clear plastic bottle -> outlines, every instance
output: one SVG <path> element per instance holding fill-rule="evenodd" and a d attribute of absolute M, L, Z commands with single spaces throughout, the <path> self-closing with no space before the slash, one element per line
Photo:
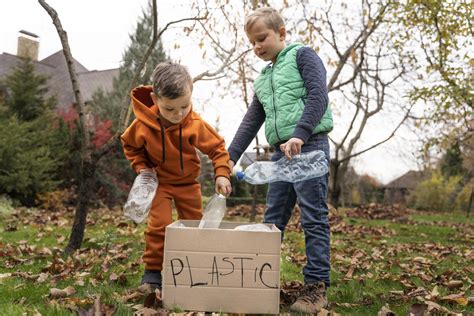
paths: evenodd
<path fill-rule="evenodd" d="M 203 213 L 203 216 L 199 224 L 199 228 L 218 228 L 225 214 L 226 210 L 226 199 L 224 195 L 216 193 L 209 200 Z"/>
<path fill-rule="evenodd" d="M 158 185 L 158 180 L 155 171 L 151 170 L 145 170 L 140 172 L 135 179 L 131 189 L 129 193 L 127 201 L 124 206 L 124 215 L 135 222 L 140 224 L 147 217 L 152 204 L 153 199 L 156 193 Z"/>
<path fill-rule="evenodd" d="M 293 183 L 321 176 L 327 173 L 329 169 L 327 160 L 323 151 L 319 150 L 312 151 L 293 156 L 291 160 L 287 159 L 284 155 L 280 160 L 274 162 L 270 161 L 258 161 L 248 166 L 244 172 L 237 172 L 236 176 L 238 180 L 244 180 L 252 184 L 261 184 L 279 181 L 291 182 Z"/>

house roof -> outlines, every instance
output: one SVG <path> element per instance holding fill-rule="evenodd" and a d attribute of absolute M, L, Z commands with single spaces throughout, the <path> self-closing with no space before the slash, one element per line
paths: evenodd
<path fill-rule="evenodd" d="M 384 186 L 384 188 L 395 189 L 414 189 L 418 183 L 425 179 L 427 175 L 425 172 L 411 170 L 399 177 Z"/>
<path fill-rule="evenodd" d="M 113 78 L 118 77 L 119 73 L 119 69 L 117 68 L 115 69 L 111 69 L 98 71 L 98 70 L 91 71 L 80 73 L 78 74 L 81 91 L 85 100 L 91 100 L 94 93 L 100 88 L 104 91 L 111 91 L 113 88 Z"/>
<path fill-rule="evenodd" d="M 61 50 L 39 61 L 34 61 L 37 73 L 44 76 L 48 77 L 48 85 L 49 91 L 47 96 L 55 95 L 57 100 L 57 107 L 63 109 L 68 107 L 75 102 L 75 97 L 67 66 L 66 60 Z M 81 92 L 85 101 L 91 100 L 94 93 L 98 88 L 102 88 L 106 92 L 111 90 L 113 86 L 113 78 L 118 76 L 119 69 L 111 69 L 99 71 L 96 70 L 90 71 L 74 59 L 75 68 L 77 73 Z M 4 77 L 10 74 L 13 69 L 21 62 L 21 58 L 15 55 L 3 53 L 0 56 L 0 78 Z"/>
<path fill-rule="evenodd" d="M 65 57 L 62 50 L 59 50 L 59 51 L 41 60 L 40 63 L 49 65 L 55 68 L 66 69 L 67 71 L 67 65 Z M 74 65 L 77 73 L 89 71 L 85 67 L 76 60 L 73 58 Z"/>

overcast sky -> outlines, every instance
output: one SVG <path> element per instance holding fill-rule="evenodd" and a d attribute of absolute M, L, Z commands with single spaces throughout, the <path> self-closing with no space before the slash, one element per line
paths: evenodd
<path fill-rule="evenodd" d="M 141 14 L 142 10 L 147 4 L 149 0 L 67 0 L 47 0 L 49 4 L 57 10 L 64 28 L 68 32 L 69 41 L 74 58 L 90 70 L 100 70 L 118 67 L 124 50 L 129 43 L 129 34 L 133 32 L 138 18 Z M 39 60 L 44 58 L 62 49 L 58 35 L 48 15 L 36 0 L 23 0 L 7 1 L 3 0 L 0 5 L 0 53 L 4 52 L 16 54 L 18 31 L 24 30 L 37 34 L 40 38 Z M 414 146 L 412 137 L 397 137 L 375 150 L 371 151 L 356 160 L 356 170 L 360 173 L 367 173 L 386 183 L 410 169 L 416 168 Z M 212 125 L 216 113 L 220 116 L 221 124 L 221 132 L 229 145 L 244 112 L 241 105 L 236 105 L 238 114 L 229 116 L 227 112 L 216 107 L 206 108 L 206 113 L 201 113 Z M 162 26 L 168 21 L 181 17 L 186 6 L 177 7 L 178 1 L 169 0 L 165 1 L 158 1 L 160 26 Z M 189 57 L 184 61 L 194 75 L 198 74 L 201 60 Z M 175 52 L 171 49 L 172 31 L 164 34 L 165 50 L 170 53 L 172 59 L 176 59 Z M 205 99 L 209 84 L 202 84 L 196 87 L 201 93 L 197 98 Z M 391 131 L 384 131 L 382 123 L 380 129 L 369 134 L 378 135 L 387 134 Z M 363 142 L 368 145 L 372 144 L 375 139 L 367 139 Z M 186 3 L 186 0 L 180 0 L 179 3 Z"/>

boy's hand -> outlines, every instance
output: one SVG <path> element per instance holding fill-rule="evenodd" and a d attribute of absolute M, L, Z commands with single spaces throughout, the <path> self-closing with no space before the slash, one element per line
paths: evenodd
<path fill-rule="evenodd" d="M 291 138 L 286 142 L 280 145 L 281 150 L 289 160 L 291 160 L 293 156 L 301 153 L 301 147 L 304 143 L 302 139 L 293 137 L 294 138 Z"/>
<path fill-rule="evenodd" d="M 221 177 L 217 177 L 215 183 L 215 191 L 228 197 L 232 191 L 232 189 L 230 181 L 226 177 L 220 176 Z"/>
<path fill-rule="evenodd" d="M 231 174 L 232 172 L 232 171 L 235 166 L 235 165 L 234 161 L 230 160 L 229 159 L 228 163 L 231 170 Z"/>
<path fill-rule="evenodd" d="M 301 147 L 304 143 L 302 139 L 294 137 L 291 137 L 287 142 L 280 145 L 280 150 L 285 154 L 286 158 L 291 159 L 295 155 L 299 155 L 301 152 Z"/>

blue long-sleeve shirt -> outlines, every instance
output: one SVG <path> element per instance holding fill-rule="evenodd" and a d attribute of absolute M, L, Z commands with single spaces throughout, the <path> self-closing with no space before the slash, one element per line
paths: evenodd
<path fill-rule="evenodd" d="M 296 59 L 297 65 L 305 86 L 308 95 L 302 115 L 293 133 L 293 136 L 301 139 L 306 143 L 312 134 L 315 127 L 320 121 L 326 111 L 328 103 L 328 95 L 326 81 L 326 70 L 320 58 L 312 48 L 304 46 L 300 48 L 297 53 Z M 253 99 L 228 149 L 232 161 L 237 162 L 238 160 L 254 138 L 265 121 L 266 116 L 263 106 L 255 94 Z"/>

